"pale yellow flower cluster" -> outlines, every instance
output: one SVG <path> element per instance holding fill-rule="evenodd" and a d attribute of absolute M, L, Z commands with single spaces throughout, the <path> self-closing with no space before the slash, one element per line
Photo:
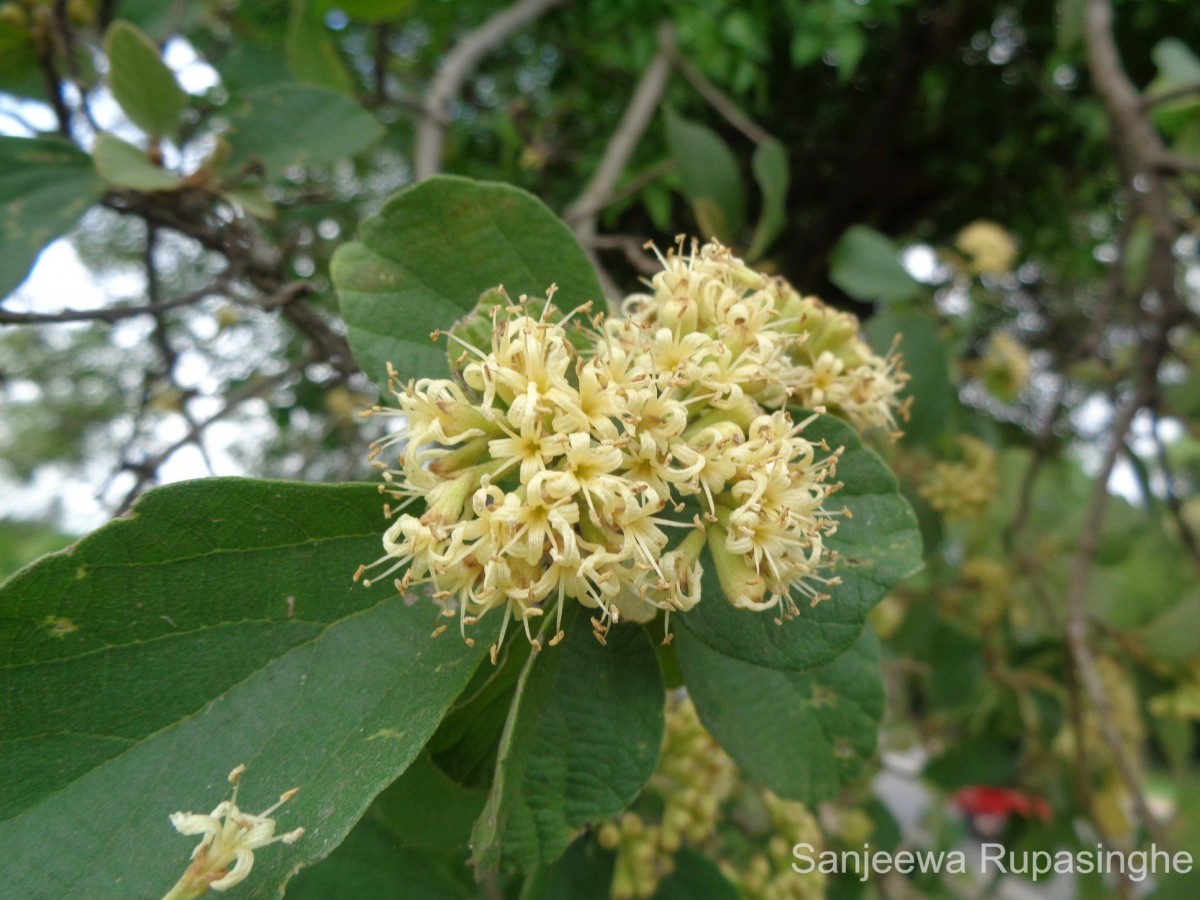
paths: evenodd
<path fill-rule="evenodd" d="M 985 515 L 999 489 L 996 453 L 987 443 L 971 435 L 961 434 L 956 438 L 961 458 L 955 461 L 941 460 L 930 468 L 918 489 L 921 496 L 948 520 L 976 518 Z"/>
<path fill-rule="evenodd" d="M 790 400 L 827 401 L 863 420 L 890 422 L 898 387 L 896 378 L 873 400 L 844 395 L 828 384 L 818 396 L 806 365 L 798 361 L 817 315 L 812 300 L 789 321 L 790 287 L 751 271 L 715 243 L 663 258 L 664 270 L 651 281 L 652 293 L 628 298 L 624 317 L 584 319 L 585 305 L 564 318 L 550 302 L 522 298 L 514 305 L 501 290 L 490 293 L 482 310 L 450 332 L 456 377 L 390 384 L 399 408 L 371 412 L 404 416 L 406 428 L 375 445 L 372 461 L 384 472 L 385 492 L 403 501 L 384 537 L 384 556 L 355 576 L 382 567 L 366 584 L 405 570 L 397 589 L 429 583 L 445 612 L 464 628 L 495 608 L 505 610 L 500 641 L 512 617 L 521 622 L 530 641 L 540 646 L 530 620 L 556 612 L 548 643 L 558 643 L 567 599 L 598 611 L 591 621 L 601 641 L 611 623 L 687 611 L 700 601 L 701 551 L 707 546 L 723 591 L 733 606 L 790 617 L 798 612 L 795 596 L 818 602 L 826 537 L 836 525 L 824 502 L 838 486 L 832 479 L 839 450 L 818 461 L 815 446 L 783 408 Z M 850 371 L 870 367 L 880 383 L 897 365 L 857 350 Z M 379 458 L 386 448 L 400 443 L 399 468 Z M 422 514 L 403 512 L 417 498 L 426 504 Z"/>
<path fill-rule="evenodd" d="M 176 831 L 184 835 L 202 835 L 202 840 L 192 853 L 192 863 L 174 887 L 164 896 L 163 900 L 186 900 L 204 895 L 211 890 L 224 891 L 245 880 L 253 866 L 255 850 L 277 842 L 292 844 L 306 832 L 302 827 L 280 835 L 275 835 L 276 823 L 270 816 L 279 807 L 298 793 L 296 788 L 284 792 L 273 806 L 258 815 L 243 812 L 237 805 L 238 786 L 246 766 L 240 765 L 229 773 L 228 780 L 233 786 L 232 799 L 220 802 L 209 815 L 177 812 L 169 818 Z"/>
<path fill-rule="evenodd" d="M 1002 225 L 986 220 L 977 220 L 961 229 L 955 239 L 955 246 L 969 257 L 964 266 L 968 272 L 975 275 L 986 274 L 1001 275 L 1011 271 L 1017 260 L 1018 249 L 1012 236 Z"/>
<path fill-rule="evenodd" d="M 1012 401 L 1028 386 L 1033 368 L 1029 352 L 1017 338 L 1006 332 L 994 332 L 981 359 L 981 369 L 985 385 L 992 394 L 1005 401 Z"/>
<path fill-rule="evenodd" d="M 991 627 L 1000 623 L 1006 615 L 1022 612 L 1023 608 L 1014 594 L 1011 567 L 998 560 L 982 556 L 972 556 L 963 561 L 958 582 L 968 591 L 962 606 L 981 625 Z M 1022 615 L 1012 615 L 1014 627 L 1021 623 Z"/>
<path fill-rule="evenodd" d="M 826 874 L 816 871 L 799 874 L 791 867 L 795 860 L 791 850 L 798 844 L 808 844 L 818 852 L 823 843 L 823 834 L 817 819 L 804 804 L 780 798 L 768 790 L 763 790 L 762 800 L 770 821 L 770 829 L 764 852 L 756 853 L 741 867 L 724 860 L 720 868 L 738 889 L 739 895 L 747 900 L 818 900 L 826 895 Z"/>
<path fill-rule="evenodd" d="M 750 269 L 717 242 L 683 252 L 682 242 L 678 251 L 661 258 L 664 271 L 651 278 L 649 293 L 631 295 L 624 303 L 625 316 L 647 329 L 665 328 L 691 335 L 688 349 L 702 353 L 717 345 L 729 351 L 725 366 L 735 364 L 751 399 L 770 409 L 785 404 L 824 410 L 843 417 L 858 429 L 881 428 L 896 433 L 898 416 L 908 413 L 898 396 L 908 380 L 895 353 L 879 357 L 862 338 L 858 318 L 828 306 L 815 296 L 803 296 L 783 278 L 769 278 Z M 717 375 L 724 367 L 708 361 Z"/>
<path fill-rule="evenodd" d="M 852 314 L 834 309 L 813 296 L 803 297 L 784 283 L 783 300 L 779 306 L 783 320 L 792 329 L 798 329 L 804 339 L 793 347 L 791 354 L 795 363 L 789 387 L 795 403 L 808 408 L 822 407 L 845 419 L 858 429 L 883 429 L 898 437 L 897 415 L 906 420 L 911 399 L 901 401 L 899 396 L 910 376 L 903 371 L 901 358 L 894 351 L 885 356 L 877 355 L 862 337 L 858 319 Z"/>

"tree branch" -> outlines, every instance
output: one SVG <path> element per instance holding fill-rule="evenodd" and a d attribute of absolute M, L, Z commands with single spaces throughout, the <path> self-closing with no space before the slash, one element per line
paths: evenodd
<path fill-rule="evenodd" d="M 1148 806 L 1137 767 L 1129 755 L 1114 722 L 1114 716 L 1105 685 L 1100 675 L 1091 644 L 1090 627 L 1087 605 L 1087 593 L 1109 495 L 1107 484 L 1135 416 L 1146 400 L 1146 391 L 1140 390 L 1133 394 L 1119 411 L 1114 421 L 1100 469 L 1096 474 L 1084 521 L 1088 523 L 1081 536 L 1072 565 L 1066 598 L 1066 633 L 1068 645 L 1087 699 L 1095 712 L 1101 735 L 1121 779 L 1129 793 L 1137 816 L 1159 846 L 1168 847 L 1170 842 L 1160 822 Z"/>
<path fill-rule="evenodd" d="M 1195 159 L 1174 153 L 1166 152 L 1158 157 L 1155 161 L 1155 168 L 1166 173 L 1200 173 L 1200 159 Z"/>
<path fill-rule="evenodd" d="M 1200 542 L 1185 515 L 1182 503 L 1176 488 L 1175 475 L 1168 456 L 1166 444 L 1162 436 L 1160 415 L 1156 408 L 1151 409 L 1153 423 L 1152 436 L 1155 445 L 1157 462 L 1163 478 L 1164 486 L 1163 490 L 1167 507 L 1174 521 L 1181 542 L 1189 554 L 1193 564 L 1200 572 Z"/>
<path fill-rule="evenodd" d="M 1195 94 L 1200 94 L 1200 82 L 1183 85 L 1155 95 L 1142 98 L 1142 107 L 1148 110 L 1161 105 L 1187 98 Z"/>
<path fill-rule="evenodd" d="M 1145 336 L 1139 354 L 1134 389 L 1119 408 L 1111 428 L 1102 463 L 1096 475 L 1070 573 L 1065 599 L 1067 641 L 1083 690 L 1096 714 L 1102 738 L 1131 797 L 1136 815 L 1158 845 L 1170 845 L 1162 824 L 1147 805 L 1136 764 L 1127 752 L 1113 719 L 1113 711 L 1092 649 L 1087 603 L 1087 593 L 1109 496 L 1107 484 L 1137 412 L 1154 402 L 1158 389 L 1158 370 L 1169 348 L 1169 332 L 1178 318 L 1173 245 L 1179 231 L 1170 209 L 1169 196 L 1157 164 L 1166 154 L 1161 138 L 1146 115 L 1142 99 L 1123 69 L 1113 31 L 1113 10 L 1108 0 L 1087 0 L 1084 28 L 1089 71 L 1097 94 L 1108 114 L 1121 170 L 1130 187 L 1134 205 L 1149 217 L 1153 236 L 1145 286 L 1157 296 L 1157 304 L 1135 303 Z"/>
<path fill-rule="evenodd" d="M 735 128 L 756 144 L 761 144 L 771 139 L 771 135 L 743 112 L 732 99 L 706 77 L 675 49 L 672 53 L 672 62 L 675 68 L 712 107 Z"/>
<path fill-rule="evenodd" d="M 644 275 L 652 275 L 661 271 L 661 267 L 654 258 L 646 252 L 646 239 L 627 234 L 607 234 L 593 236 L 587 245 L 597 249 L 613 250 L 620 251 L 632 268 Z"/>
<path fill-rule="evenodd" d="M 374 47 L 372 59 L 372 67 L 373 95 L 371 99 L 374 106 L 383 106 L 388 100 L 388 68 L 390 60 L 390 48 L 391 26 L 385 22 L 375 26 L 373 30 Z"/>
<path fill-rule="evenodd" d="M 1088 66 L 1094 87 L 1108 114 L 1119 161 L 1126 180 L 1131 184 L 1144 181 L 1143 189 L 1135 189 L 1134 193 L 1149 216 L 1156 237 L 1174 240 L 1175 230 L 1167 198 L 1157 167 L 1160 160 L 1168 158 L 1168 152 L 1159 134 L 1145 114 L 1141 96 L 1125 72 L 1113 34 L 1113 10 L 1108 0 L 1087 0 L 1084 23 Z"/>
<path fill-rule="evenodd" d="M 344 376 L 357 371 L 352 352 L 344 336 L 335 331 L 317 310 L 302 300 L 313 288 L 306 282 L 287 281 L 283 253 L 264 243 L 252 224 L 240 220 L 230 224 L 212 222 L 211 198 L 200 191 L 196 196 L 173 194 L 171 205 L 151 196 L 131 191 L 114 190 L 105 195 L 101 204 L 118 212 L 139 217 L 151 224 L 170 228 L 195 240 L 205 248 L 221 254 L 229 261 L 231 278 L 243 277 L 268 297 L 261 301 L 239 301 L 269 308 L 278 307 L 282 315 L 312 341 L 328 361 Z"/>
<path fill-rule="evenodd" d="M 46 95 L 55 114 L 59 134 L 68 140 L 72 140 L 72 113 L 65 99 L 62 80 L 55 66 L 52 47 L 52 42 L 47 41 L 45 45 L 38 53 L 38 62 L 46 88 Z"/>
<path fill-rule="evenodd" d="M 58 52 L 65 62 L 69 76 L 79 95 L 79 109 L 91 129 L 96 133 L 101 130 L 91 111 L 83 76 L 75 52 L 76 35 L 70 20 L 67 0 L 55 0 L 53 7 L 53 15 L 55 30 L 55 41 L 58 46 Z"/>
<path fill-rule="evenodd" d="M 615 131 L 609 139 L 598 167 L 580 195 L 564 212 L 564 218 L 583 242 L 595 235 L 595 214 L 610 202 L 617 184 L 641 138 L 650 123 L 665 90 L 669 78 L 675 37 L 674 28 L 667 22 L 659 27 L 659 49 L 639 81 Z"/>
<path fill-rule="evenodd" d="M 441 168 L 446 124 L 449 108 L 460 92 L 463 85 L 484 57 L 503 43 L 508 37 L 565 0 L 520 0 L 512 6 L 492 16 L 479 27 L 465 36 L 447 53 L 425 97 L 425 111 L 418 127 L 414 152 L 415 180 L 419 182 L 437 174 Z"/>
<path fill-rule="evenodd" d="M 148 486 L 157 480 L 159 468 L 178 451 L 189 444 L 199 443 L 208 427 L 232 414 L 240 405 L 248 400 L 265 395 L 272 389 L 296 375 L 297 370 L 312 360 L 308 360 L 291 367 L 276 375 L 249 382 L 228 393 L 221 408 L 207 418 L 191 424 L 186 434 L 155 455 L 137 462 L 127 461 L 122 464 L 121 469 L 135 473 L 135 483 L 124 496 L 115 513 L 119 516 L 128 511 L 134 501 Z"/>
<path fill-rule="evenodd" d="M 194 304 L 214 295 L 227 295 L 227 284 L 220 280 L 205 287 L 162 303 L 128 307 L 110 307 L 92 310 L 64 310 L 58 313 L 25 313 L 0 309 L 0 325 L 47 324 L 92 321 L 100 321 L 111 325 L 118 321 L 145 315 L 151 315 Z"/>

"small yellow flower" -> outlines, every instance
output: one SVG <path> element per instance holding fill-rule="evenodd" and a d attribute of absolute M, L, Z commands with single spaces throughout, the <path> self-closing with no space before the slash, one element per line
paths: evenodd
<path fill-rule="evenodd" d="M 306 832 L 302 827 L 279 835 L 275 835 L 276 823 L 270 816 L 277 808 L 297 794 L 300 789 L 294 788 L 283 793 L 275 804 L 258 815 L 242 812 L 237 805 L 238 786 L 246 767 L 240 764 L 227 777 L 233 788 L 231 800 L 222 801 L 209 815 L 177 812 L 170 816 L 171 823 L 179 833 L 186 835 L 202 835 L 202 840 L 192 853 L 192 863 L 174 887 L 164 896 L 163 900 L 188 900 L 213 890 L 223 891 L 243 881 L 250 874 L 254 861 L 253 851 L 277 842 L 292 844 Z"/>
<path fill-rule="evenodd" d="M 928 471 L 918 489 L 919 494 L 948 520 L 979 518 L 986 514 L 999 489 L 996 452 L 987 443 L 971 435 L 961 434 L 955 439 L 961 456 L 957 461 L 944 460 L 936 462 Z"/>
<path fill-rule="evenodd" d="M 1028 350 L 1017 338 L 1006 332 L 996 332 L 990 338 L 982 359 L 981 367 L 985 385 L 992 394 L 1005 401 L 1012 401 L 1029 385 L 1032 368 L 1032 364 Z"/>
<path fill-rule="evenodd" d="M 893 352 L 885 356 L 877 355 L 862 338 L 857 317 L 828 306 L 815 297 L 801 295 L 780 278 L 775 285 L 777 307 L 782 317 L 781 326 L 803 338 L 789 349 L 792 365 L 786 372 L 783 380 L 796 402 L 808 408 L 822 407 L 843 418 L 859 429 L 881 428 L 897 434 L 897 416 L 906 417 L 907 409 L 898 396 L 910 377 L 902 370 L 901 359 Z"/>
<path fill-rule="evenodd" d="M 967 269 L 972 275 L 989 274 L 1000 275 L 1011 271 L 1017 260 L 1018 250 L 1014 240 L 1007 230 L 997 223 L 986 220 L 977 220 L 961 229 L 955 239 L 955 247 L 968 256 Z"/>

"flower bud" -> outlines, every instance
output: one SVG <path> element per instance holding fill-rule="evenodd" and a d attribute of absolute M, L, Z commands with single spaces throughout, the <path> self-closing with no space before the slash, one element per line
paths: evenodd
<path fill-rule="evenodd" d="M 707 527 L 707 542 L 721 587 L 727 599 L 734 607 L 742 609 L 754 609 L 763 607 L 767 584 L 744 555 L 727 550 L 728 532 L 720 524 L 712 523 Z"/>

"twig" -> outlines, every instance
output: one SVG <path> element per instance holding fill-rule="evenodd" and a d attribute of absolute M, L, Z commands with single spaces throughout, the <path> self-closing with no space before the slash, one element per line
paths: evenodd
<path fill-rule="evenodd" d="M 62 80 L 55 66 L 51 42 L 47 42 L 38 52 L 38 61 L 46 87 L 46 94 L 55 113 L 59 133 L 68 140 L 72 140 L 72 113 L 65 99 Z"/>
<path fill-rule="evenodd" d="M 666 175 L 678 170 L 678 164 L 674 159 L 666 158 L 646 168 L 614 190 L 604 205 L 596 211 L 597 213 L 611 205 L 635 194 Z"/>
<path fill-rule="evenodd" d="M 1131 760 L 1115 724 L 1112 706 L 1098 669 L 1091 644 L 1087 600 L 1087 593 L 1109 495 L 1107 484 L 1135 415 L 1145 402 L 1145 392 L 1138 390 L 1117 413 L 1101 466 L 1096 475 L 1085 518 L 1087 523 L 1076 550 L 1066 596 L 1066 632 L 1068 645 L 1087 699 L 1094 710 L 1102 738 L 1128 791 L 1137 816 L 1159 847 L 1170 847 L 1170 840 L 1158 819 L 1149 808 L 1135 762 Z"/>
<path fill-rule="evenodd" d="M 182 398 L 178 410 L 192 430 L 197 429 L 197 423 L 187 405 L 186 393 L 176 381 L 176 373 L 179 356 L 171 339 L 166 311 L 161 309 L 159 272 L 156 257 L 158 234 L 157 227 L 147 222 L 143 261 L 146 278 L 146 293 L 150 306 L 154 308 L 152 315 L 154 321 L 153 336 L 161 357 L 163 368 L 160 380 Z M 202 441 L 197 437 L 196 444 L 208 473 L 215 474 L 213 463 Z"/>
<path fill-rule="evenodd" d="M 107 193 L 102 201 L 103 205 L 120 213 L 137 216 L 152 224 L 170 228 L 195 240 L 205 248 L 221 254 L 230 262 L 230 277 L 244 277 L 256 288 L 269 297 L 264 305 L 280 307 L 282 315 L 308 337 L 340 374 L 348 375 L 358 371 L 347 340 L 334 330 L 318 311 L 301 300 L 313 289 L 307 282 L 288 282 L 285 277 L 284 255 L 275 248 L 265 245 L 252 224 L 241 220 L 231 224 L 211 222 L 212 198 L 199 191 L 196 196 L 173 194 L 171 203 L 138 192 L 113 190 Z"/>
<path fill-rule="evenodd" d="M 580 195 L 564 212 L 564 218 L 583 241 L 595 235 L 595 214 L 610 202 L 617 184 L 642 136 L 649 125 L 665 90 L 670 74 L 670 61 L 675 39 L 674 29 L 668 22 L 659 27 L 658 40 L 658 51 L 639 81 L 617 127 L 608 141 L 598 167 Z"/>
<path fill-rule="evenodd" d="M 564 218 L 571 226 L 597 272 L 606 297 L 611 301 L 619 299 L 622 292 L 596 253 L 596 214 L 613 200 L 617 183 L 657 109 L 670 75 L 670 51 L 675 39 L 674 28 L 668 23 L 663 23 L 658 30 L 659 49 L 639 81 L 616 129 L 609 139 L 599 165 L 581 194 L 564 212 Z"/>
<path fill-rule="evenodd" d="M 441 168 L 447 115 L 451 105 L 458 96 L 464 83 L 483 59 L 514 33 L 565 0 L 520 0 L 513 5 L 492 16 L 478 28 L 464 36 L 446 55 L 426 94 L 425 111 L 417 130 L 414 153 L 415 181 L 422 181 L 438 173 Z"/>
<path fill-rule="evenodd" d="M 59 51 L 67 66 L 67 71 L 79 94 L 79 108 L 90 128 L 96 133 L 101 130 L 91 111 L 81 70 L 74 53 L 75 34 L 70 19 L 67 0 L 55 0 L 53 7 L 53 15 L 56 41 L 59 46 Z"/>
<path fill-rule="evenodd" d="M 391 27 L 389 23 L 383 22 L 374 27 L 373 73 L 373 94 L 372 101 L 375 106 L 383 106 L 388 100 L 387 80 L 390 57 L 390 47 Z"/>
<path fill-rule="evenodd" d="M 672 62 L 675 68 L 712 107 L 735 128 L 756 144 L 761 144 L 771 139 L 771 135 L 746 115 L 730 97 L 708 79 L 675 49 L 672 53 Z"/>
<path fill-rule="evenodd" d="M 0 309 L 0 325 L 37 324 L 46 324 L 91 321 L 101 321 L 111 325 L 118 321 L 149 314 L 153 315 L 197 303 L 210 296 L 227 294 L 227 287 L 221 280 L 205 287 L 162 303 L 130 307 L 109 307 L 92 310 L 64 310 L 58 313 L 43 314 L 39 313 L 25 313 Z"/>
<path fill-rule="evenodd" d="M 1174 521 L 1182 543 L 1192 559 L 1193 565 L 1200 568 L 1200 542 L 1184 514 L 1183 506 L 1176 489 L 1174 474 L 1161 433 L 1161 420 L 1157 408 L 1152 408 L 1152 436 L 1155 444 L 1157 461 L 1163 478 L 1165 501 Z"/>
<path fill-rule="evenodd" d="M 29 136 L 35 136 L 40 133 L 42 129 L 23 115 L 18 108 L 9 108 L 5 109 L 0 109 L 0 117 L 9 118 L 27 132 Z M 13 133 L 5 129 L 4 133 L 10 135 Z"/>
<path fill-rule="evenodd" d="M 1142 103 L 1143 108 L 1148 110 L 1160 105 L 1187 98 L 1194 94 L 1200 94 L 1200 82 L 1177 87 L 1159 94 L 1143 98 Z"/>
<path fill-rule="evenodd" d="M 1118 157 L 1125 178 L 1131 184 L 1140 176 L 1145 179 L 1144 189 L 1134 191 L 1134 196 L 1150 218 L 1155 237 L 1174 240 L 1175 228 L 1170 212 L 1169 201 L 1156 168 L 1159 161 L 1169 156 L 1160 136 L 1145 114 L 1140 95 L 1124 70 L 1112 31 L 1113 12 L 1109 0 L 1088 0 L 1085 10 L 1085 38 L 1089 71 L 1097 94 L 1104 105 L 1110 119 Z"/>
<path fill-rule="evenodd" d="M 158 231 L 155 225 L 146 223 L 146 237 L 143 255 L 143 266 L 146 278 L 146 294 L 154 321 L 154 338 L 162 357 L 165 377 L 171 380 L 177 361 L 177 354 L 171 342 L 167 329 L 167 322 L 159 300 L 160 294 L 158 270 L 155 259 Z"/>
<path fill-rule="evenodd" d="M 223 406 L 210 416 L 193 424 L 186 434 L 155 455 L 139 462 L 124 462 L 120 468 L 134 473 L 136 477 L 135 483 L 124 496 L 114 515 L 120 515 L 128 511 L 134 501 L 146 487 L 157 479 L 158 470 L 168 459 L 185 446 L 199 442 L 207 428 L 230 415 L 244 402 L 262 395 L 295 375 L 298 366 L 293 366 L 274 376 L 247 383 L 227 394 Z"/>
<path fill-rule="evenodd" d="M 661 267 L 646 251 L 646 240 L 632 235 L 610 235 L 597 235 L 588 240 L 588 246 L 598 249 L 620 250 L 633 268 L 644 275 L 651 275 L 661 271 Z"/>
<path fill-rule="evenodd" d="M 1164 151 L 1154 162 L 1155 168 L 1171 173 L 1200 173 L 1200 160 Z"/>
<path fill-rule="evenodd" d="M 1046 417 L 1037 433 L 1032 446 L 1031 457 L 1025 472 L 1019 492 L 1017 507 L 1008 530 L 1014 543 L 1018 542 L 1031 512 L 1034 486 L 1042 465 L 1046 460 L 1053 444 L 1054 430 L 1057 424 L 1070 381 L 1066 375 L 1062 375 L 1055 389 Z"/>

